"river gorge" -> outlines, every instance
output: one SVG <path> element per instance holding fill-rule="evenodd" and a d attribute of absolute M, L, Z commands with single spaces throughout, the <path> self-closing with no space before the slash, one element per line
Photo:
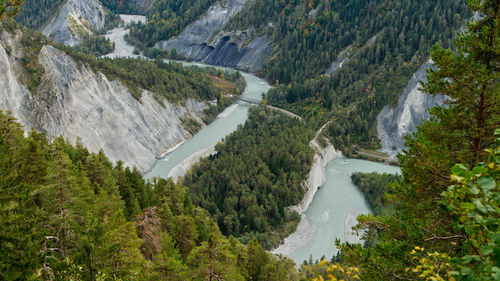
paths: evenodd
<path fill-rule="evenodd" d="M 371 211 L 361 191 L 352 182 L 349 175 L 354 172 L 400 173 L 399 168 L 369 161 L 345 158 L 330 145 L 324 148 L 320 147 L 312 141 L 311 145 L 316 151 L 315 162 L 307 180 L 304 184 L 306 191 L 305 197 L 301 204 L 292 208 L 303 216 L 295 232 L 285 239 L 283 244 L 271 252 L 278 254 L 282 254 L 291 258 L 298 264 L 311 257 L 315 260 L 324 256 L 328 259 L 336 254 L 335 239 L 352 242 L 359 242 L 359 237 L 349 231 L 356 222 L 355 217 L 360 214 L 370 213 Z M 175 180 L 184 175 L 194 163 L 214 152 L 215 145 L 245 122 L 248 116 L 248 110 L 252 105 L 242 101 L 238 101 L 224 110 L 213 122 L 203 128 L 190 138 L 182 141 L 162 158 L 157 160 L 153 168 L 145 175 L 150 178 L 157 177 L 171 177 Z M 241 72 L 247 84 L 242 96 L 251 99 L 260 100 L 263 93 L 267 93 L 271 86 L 264 80 L 252 74 Z M 119 50 L 128 50 L 128 52 L 113 53 L 112 57 L 123 56 L 135 56 L 130 48 L 122 38 L 127 31 L 122 28 L 117 28 L 105 36 L 115 41 Z M 207 67 L 198 63 L 181 62 L 187 66 Z M 128 16 L 126 22 L 144 20 L 139 16 L 135 18 Z M 228 68 L 220 68 L 226 70 L 232 70 Z"/>
<path fill-rule="evenodd" d="M 350 173 L 357 172 L 399 173 L 399 168 L 369 161 L 343 158 L 341 153 L 334 150 L 332 146 L 324 148 L 316 147 L 316 156 L 327 161 L 316 168 L 320 171 L 312 171 L 309 176 L 308 182 L 314 182 L 306 188 L 313 188 L 312 192 L 306 192 L 312 199 L 297 210 L 303 217 L 295 232 L 285 239 L 283 244 L 272 252 L 290 257 L 299 264 L 311 256 L 315 260 L 323 256 L 329 258 L 336 254 L 335 239 L 338 238 L 342 241 L 359 242 L 359 238 L 348 231 L 355 225 L 355 217 L 360 214 L 370 213 L 371 211 L 361 191 L 351 182 Z M 195 164 L 198 160 L 214 152 L 214 145 L 236 129 L 238 125 L 243 124 L 247 118 L 248 110 L 251 105 L 239 100 L 220 114 L 214 121 L 157 162 L 147 177 L 171 177 L 175 180 L 185 174 L 191 165 Z M 254 99 L 260 99 L 262 93 L 266 93 L 271 87 L 267 82 L 251 74 L 241 73 L 248 84 L 242 96 Z"/>

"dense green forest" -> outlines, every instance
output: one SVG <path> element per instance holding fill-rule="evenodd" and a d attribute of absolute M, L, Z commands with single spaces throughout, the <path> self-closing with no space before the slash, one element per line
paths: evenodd
<path fill-rule="evenodd" d="M 21 47 L 23 56 L 20 60 L 27 72 L 27 86 L 33 93 L 39 83 L 44 71 L 37 58 L 42 47 L 46 45 L 52 45 L 72 57 L 76 62 L 90 67 L 95 71 L 99 71 L 106 75 L 110 80 L 118 79 L 129 88 L 134 97 L 140 101 L 141 89 L 149 90 L 154 93 L 160 102 L 166 100 L 170 102 L 181 103 L 188 98 L 194 98 L 200 100 L 215 100 L 220 99 L 221 95 L 235 92 L 231 90 L 227 92 L 216 86 L 207 71 L 199 68 L 186 68 L 178 63 L 165 63 L 159 60 L 153 61 L 127 58 L 109 59 L 99 59 L 58 43 L 52 42 L 40 33 L 23 27 L 12 21 L 6 21 L 0 26 L 0 30 L 12 33 L 22 29 Z M 244 84 L 240 75 L 226 74 L 227 79 L 232 79 L 232 83 L 241 90 Z M 221 72 L 216 75 L 225 76 Z M 224 79 L 220 81 L 228 81 Z"/>
<path fill-rule="evenodd" d="M 352 174 L 351 178 L 354 184 L 359 187 L 362 192 L 364 193 L 365 197 L 369 203 L 374 215 L 378 216 L 384 214 L 384 209 L 387 203 L 386 202 L 385 195 L 389 192 L 389 188 L 390 184 L 397 183 L 401 181 L 401 176 L 397 175 L 388 174 L 368 173 L 362 173 L 358 172 Z"/>
<path fill-rule="evenodd" d="M 145 181 L 137 169 L 125 168 L 120 161 L 114 166 L 102 152 L 91 153 L 80 143 L 73 145 L 61 137 L 50 142 L 44 135 L 33 131 L 26 138 L 20 125 L 11 117 L 0 112 L 0 248 L 0 279 L 7 280 L 218 280 L 298 280 L 298 275 L 291 260 L 271 256 L 255 241 L 250 241 L 246 247 L 232 237 L 224 237 L 206 211 L 193 205 L 184 187 L 162 179 L 153 182 Z"/>
<path fill-rule="evenodd" d="M 111 11 L 118 14 L 143 14 L 146 12 L 144 11 L 137 10 L 135 5 L 134 5 L 136 1 L 130 0 L 100 0 L 101 4 L 105 7 L 109 9 Z M 139 0 L 142 1 L 144 0 Z"/>
<path fill-rule="evenodd" d="M 336 77 L 348 80 L 349 67 L 372 67 L 360 56 L 371 48 L 364 45 L 352 54 L 351 61 L 331 77 L 312 78 L 302 83 L 279 86 L 267 99 L 291 108 L 309 118 L 307 124 L 261 107 L 251 108 L 248 122 L 216 146 L 217 154 L 203 160 L 188 173 L 180 185 L 164 179 L 145 181 L 136 169 L 111 163 L 102 152 L 90 153 L 79 143 L 72 145 L 61 137 L 50 141 L 42 134 L 33 132 L 26 134 L 10 115 L 0 114 L 0 279 L 11 280 L 342 280 L 486 280 L 500 280 L 500 27 L 500 2 L 493 0 L 471 0 L 468 7 L 479 15 L 456 37 L 454 49 L 446 40 L 433 47 L 431 53 L 436 69 L 430 71 L 422 90 L 433 95 L 444 94 L 451 98 L 447 106 L 431 109 L 432 118 L 419 127 L 417 133 L 407 137 L 407 151 L 399 156 L 403 179 L 387 187 L 388 176 L 353 176 L 360 186 L 367 186 L 368 199 L 375 204 L 390 205 L 393 210 L 359 217 L 358 229 L 366 231 L 366 245 L 337 244 L 341 252 L 329 262 L 324 260 L 317 264 L 304 264 L 297 273 L 293 261 L 266 253 L 257 239 L 264 241 L 265 249 L 279 240 L 280 234 L 292 228 L 297 216 L 286 212 L 284 208 L 299 201 L 303 194 L 301 183 L 310 168 L 312 151 L 308 144 L 314 134 L 313 129 L 326 119 L 334 120 L 329 133 L 339 142 L 372 142 L 364 134 L 370 126 L 362 112 L 379 106 L 376 97 L 398 83 L 401 73 L 410 73 L 427 57 L 422 49 L 421 57 L 407 61 L 402 53 L 385 46 L 397 59 L 386 74 L 374 78 L 367 74 L 356 79 L 338 82 L 352 84 L 350 95 L 337 95 L 341 88 L 328 88 Z M 80 62 L 121 81 L 133 81 L 142 88 L 161 89 L 168 86 L 151 72 L 160 71 L 167 76 L 181 66 L 146 61 L 100 60 L 56 44 Z M 21 41 L 23 56 L 19 61 L 28 71 L 28 87 L 36 87 L 43 70 L 37 63 L 36 54 L 47 40 L 35 33 L 26 33 Z M 314 17 L 327 1 L 297 1 L 280 1 L 286 8 L 275 15 Z M 193 77 L 188 81 L 207 83 L 213 87 L 215 95 L 198 94 L 207 98 L 217 98 L 225 84 L 213 85 L 223 75 L 182 69 Z M 395 5 L 401 8 L 392 15 L 403 23 L 408 19 L 409 29 L 419 30 L 404 7 L 409 2 L 388 0 L 373 8 Z M 436 1 L 434 10 L 419 17 L 455 18 L 444 7 L 444 1 Z M 377 10 L 362 10 L 361 1 L 333 1 L 353 7 L 351 13 L 377 14 Z M 19 26 L 2 22 L 0 29 L 12 32 Z M 300 96 L 300 84 L 314 96 Z M 324 95 L 340 98 L 328 106 Z M 262 11 L 272 10 L 277 4 L 269 1 Z M 288 92 L 297 91 L 297 99 L 288 101 Z M 402 40 L 388 41 L 379 35 L 375 40 L 395 44 Z M 415 12 L 427 2 L 414 1 Z M 175 98 L 192 95 L 189 88 Z M 0 16 L 7 10 L 1 1 Z M 343 6 L 333 6 L 334 15 Z M 381 70 L 389 67 L 375 62 Z M 361 126 L 360 132 L 356 131 L 353 123 Z M 402 36 L 409 39 L 410 33 L 405 31 Z M 160 81 L 149 82 L 148 76 Z M 382 17 L 390 23 L 393 17 Z M 464 18 L 458 15 L 456 25 Z M 296 66 L 299 72 L 307 66 Z M 388 25 L 389 30 L 401 25 Z"/>
<path fill-rule="evenodd" d="M 114 51 L 115 47 L 114 43 L 107 39 L 101 36 L 91 35 L 83 35 L 81 41 L 78 45 L 73 48 L 76 50 L 88 54 L 95 57 L 99 57 L 110 53 Z"/>
<path fill-rule="evenodd" d="M 19 22 L 28 27 L 35 30 L 39 29 L 58 11 L 64 0 L 23 0 L 20 8 L 20 12 L 16 15 L 15 19 Z"/>
<path fill-rule="evenodd" d="M 259 34 L 267 35 L 276 45 L 273 53 L 265 62 L 259 74 L 279 86 L 269 92 L 267 98 L 271 104 L 287 108 L 308 119 L 310 123 L 319 126 L 329 119 L 339 119 L 328 129 L 335 145 L 340 148 L 356 143 L 369 147 L 376 147 L 378 143 L 374 129 L 375 118 L 385 104 L 395 104 L 399 95 L 412 75 L 428 58 L 428 54 L 432 45 L 437 42 L 446 47 L 452 46 L 453 37 L 471 14 L 467 10 L 465 0 L 455 1 L 444 0 L 434 1 L 388 1 L 384 0 L 370 1 L 350 1 L 346 0 L 334 1 L 271 1 L 257 0 L 249 3 L 243 11 L 231 20 L 226 29 L 244 29 L 256 26 Z M 331 73 L 330 77 L 325 74 L 340 52 L 350 46 L 347 60 L 340 69 Z"/>
<path fill-rule="evenodd" d="M 313 152 L 308 145 L 314 134 L 301 121 L 288 117 L 282 113 L 259 107 L 252 107 L 249 113 L 249 117 L 244 126 L 225 138 L 224 142 L 216 146 L 217 153 L 201 161 L 184 178 L 184 183 L 188 188 L 193 203 L 207 210 L 218 223 L 223 233 L 227 235 L 234 235 L 247 242 L 253 237 L 257 237 L 263 246 L 269 248 L 276 245 L 286 233 L 294 229 L 298 219 L 297 214 L 287 212 L 284 208 L 298 203 L 304 195 L 302 184 L 308 173 L 312 162 Z"/>
<path fill-rule="evenodd" d="M 216 0 L 157 0 L 147 14 L 148 20 L 146 24 L 138 23 L 131 25 L 130 34 L 127 38 L 128 42 L 142 50 L 153 47 L 159 41 L 168 39 L 173 36 L 178 35 L 186 26 L 200 17 Z"/>
<path fill-rule="evenodd" d="M 437 68 L 429 72 L 428 81 L 422 89 L 431 94 L 446 94 L 452 99 L 448 107 L 431 109 L 433 118 L 423 124 L 413 136 L 407 138 L 407 151 L 399 157 L 403 181 L 391 186 L 386 201 L 394 206 L 395 213 L 378 216 L 361 216 L 358 228 L 368 230 L 371 247 L 345 244 L 340 245 L 342 264 L 322 263 L 332 271 L 339 267 L 356 267 L 361 280 L 500 280 L 500 128 L 500 72 L 500 3 L 496 1 L 470 1 L 470 8 L 482 16 L 467 24 L 467 30 L 461 33 L 457 39 L 455 52 L 435 45 L 431 54 Z"/>

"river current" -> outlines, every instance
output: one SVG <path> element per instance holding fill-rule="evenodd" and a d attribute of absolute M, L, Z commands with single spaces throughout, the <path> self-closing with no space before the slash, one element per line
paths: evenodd
<path fill-rule="evenodd" d="M 333 160 L 326 166 L 326 182 L 316 193 L 296 231 L 285 240 L 285 244 L 281 246 L 285 255 L 290 257 L 299 263 L 312 257 L 313 261 L 323 256 L 329 258 L 337 252 L 334 243 L 336 237 L 345 242 L 346 218 L 371 211 L 363 195 L 350 179 L 350 173 L 358 171 L 362 172 L 399 173 L 399 168 L 368 161 L 342 158 Z M 177 148 L 158 161 L 146 177 L 167 177 L 172 170 L 192 155 L 211 149 L 218 142 L 237 129 L 238 125 L 244 124 L 248 116 L 248 111 L 251 105 L 244 102 L 239 101 L 224 110 L 215 120 Z M 242 96 L 260 101 L 262 94 L 267 92 L 271 87 L 267 82 L 251 74 L 241 73 L 248 84 Z M 105 36 L 109 38 L 116 44 L 116 51 L 108 57 L 134 56 L 132 53 L 133 49 L 122 38 L 129 31 L 124 28 L 116 28 Z M 145 21 L 143 16 L 126 16 L 122 15 L 122 19 L 127 23 L 131 21 Z M 195 63 L 182 63 L 188 65 L 205 66 Z"/>
<path fill-rule="evenodd" d="M 350 174 L 354 172 L 370 172 L 399 174 L 401 170 L 397 167 L 391 166 L 369 161 L 356 159 L 339 158 L 331 161 L 326 168 L 326 179 L 325 183 L 316 193 L 313 200 L 304 214 L 302 219 L 296 231 L 285 240 L 285 244 L 281 246 L 283 253 L 295 260 L 296 263 L 301 263 L 311 257 L 313 261 L 318 260 L 324 255 L 328 260 L 338 252 L 335 246 L 335 239 L 339 238 L 342 242 L 346 242 L 346 237 L 351 231 L 351 225 L 347 222 L 349 217 L 353 218 L 360 214 L 367 214 L 372 212 L 363 194 L 356 185 L 352 184 Z"/>
<path fill-rule="evenodd" d="M 326 168 L 326 182 L 316 193 L 296 231 L 285 240 L 285 244 L 281 246 L 282 253 L 300 263 L 312 256 L 313 260 L 320 259 L 323 255 L 328 258 L 336 254 L 337 250 L 334 243 L 336 238 L 345 241 L 346 220 L 349 215 L 354 216 L 370 213 L 371 211 L 361 191 L 351 182 L 350 173 L 359 171 L 360 172 L 399 173 L 399 168 L 379 163 L 362 160 L 341 158 L 332 160 Z M 205 127 L 175 150 L 157 161 L 151 172 L 146 175 L 150 177 L 167 177 L 172 170 L 190 156 L 210 148 L 236 129 L 239 124 L 243 124 L 247 118 L 248 110 L 251 105 L 241 101 L 229 107 L 219 115 L 215 121 Z M 244 97 L 260 100 L 262 93 L 265 93 L 272 87 L 263 80 L 251 74 L 242 73 L 247 83 L 247 87 L 243 93 Z"/>
<path fill-rule="evenodd" d="M 237 129 L 237 125 L 244 124 L 248 115 L 248 111 L 251 105 L 241 101 L 238 102 L 225 109 L 212 123 L 202 129 L 190 139 L 172 152 L 166 155 L 163 159 L 159 159 L 151 171 L 147 175 L 147 177 L 167 177 L 172 169 L 178 165 L 190 156 L 196 153 L 212 147 L 226 136 Z M 267 92 L 271 87 L 267 82 L 251 74 L 241 73 L 248 85 L 242 95 L 245 97 L 257 100 L 261 100 L 262 94 Z"/>

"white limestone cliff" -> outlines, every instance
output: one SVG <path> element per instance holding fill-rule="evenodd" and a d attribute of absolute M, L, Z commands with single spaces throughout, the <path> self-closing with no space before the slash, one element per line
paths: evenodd
<path fill-rule="evenodd" d="M 393 157 L 399 153 L 405 148 L 404 143 L 405 141 L 403 137 L 414 132 L 418 126 L 430 117 L 428 110 L 433 107 L 442 105 L 447 97 L 439 95 L 437 96 L 432 96 L 426 93 L 422 93 L 419 89 L 421 86 L 420 81 L 426 81 L 426 70 L 433 65 L 432 61 L 428 61 L 419 68 L 407 85 L 399 99 L 397 106 L 394 109 L 389 106 L 384 107 L 377 117 L 377 126 L 378 136 L 382 145 L 381 151 Z"/>
<path fill-rule="evenodd" d="M 307 178 L 303 185 L 306 192 L 303 198 L 299 204 L 287 208 L 292 211 L 297 211 L 301 216 L 301 220 L 294 232 L 284 239 L 283 243 L 271 251 L 271 253 L 279 255 L 279 254 L 288 255 L 290 254 L 310 240 L 315 230 L 314 228 L 307 219 L 305 212 L 311 203 L 318 188 L 325 184 L 326 176 L 326 167 L 331 160 L 342 157 L 341 151 L 337 151 L 330 142 L 326 138 L 325 140 L 327 144 L 324 148 L 320 146 L 315 137 L 310 143 L 310 146 L 314 149 L 315 153 L 312 166 Z"/>
<path fill-rule="evenodd" d="M 42 47 L 38 59 L 45 72 L 37 89 L 32 94 L 23 84 L 23 70 L 15 54 L 16 50 L 15 40 L 0 40 L 0 110 L 9 110 L 25 126 L 25 130 L 33 129 L 46 133 L 50 139 L 61 135 L 73 142 L 80 138 L 82 143 L 92 152 L 97 152 L 102 148 L 111 161 L 123 160 L 126 166 L 137 166 L 142 172 L 150 170 L 155 161 L 155 156 L 160 155 L 162 151 L 190 135 L 181 125 L 181 119 L 187 115 L 200 116 L 207 104 L 191 99 L 183 106 L 165 102 L 163 106 L 155 99 L 152 93 L 143 90 L 140 102 L 133 98 L 128 89 L 118 80 L 111 81 L 103 74 L 83 65 L 79 65 L 63 52 L 49 45 Z M 12 55 L 8 55 L 4 47 L 9 42 L 13 44 L 8 47 Z"/>
<path fill-rule="evenodd" d="M 238 14 L 249 0 L 221 0 L 212 5 L 202 17 L 183 30 L 180 35 L 165 41 L 158 42 L 157 47 L 168 50 L 174 49 L 179 53 L 192 58 L 196 61 L 208 64 L 236 68 L 251 72 L 255 72 L 260 68 L 265 57 L 272 52 L 273 46 L 266 37 L 255 37 L 252 30 L 245 30 L 223 31 L 223 29 L 232 17 Z"/>
<path fill-rule="evenodd" d="M 98 0 L 67 0 L 64 3 L 49 21 L 42 27 L 41 32 L 48 37 L 53 39 L 54 41 L 62 43 L 66 45 L 73 46 L 78 45 L 82 35 L 88 34 L 103 27 L 105 22 L 105 12 L 102 6 Z"/>

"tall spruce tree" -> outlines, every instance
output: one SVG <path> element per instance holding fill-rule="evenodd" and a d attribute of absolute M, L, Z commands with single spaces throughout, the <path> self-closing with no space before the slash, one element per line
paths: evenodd
<path fill-rule="evenodd" d="M 450 97 L 447 106 L 431 109 L 432 119 L 421 126 L 413 136 L 407 139 L 408 150 L 399 157 L 404 178 L 403 183 L 396 185 L 388 199 L 396 205 L 397 215 L 380 217 L 367 216 L 361 218 L 360 228 L 367 227 L 378 232 L 378 238 L 375 246 L 364 249 L 358 246 L 345 244 L 341 246 L 343 260 L 346 264 L 362 266 L 362 280 L 394 280 L 414 278 L 412 272 L 404 269 L 412 268 L 414 256 L 411 254 L 415 246 L 426 249 L 430 252 L 436 251 L 449 256 L 462 256 L 476 252 L 464 229 L 456 227 L 459 222 L 442 206 L 442 194 L 450 186 L 451 170 L 455 163 L 463 163 L 470 168 L 487 159 L 484 149 L 492 145 L 494 140 L 493 132 L 500 123 L 499 107 L 500 91 L 500 78 L 499 74 L 500 60 L 500 2 L 493 0 L 470 0 L 469 5 L 475 16 L 467 25 L 466 30 L 458 34 L 455 51 L 434 47 L 432 51 L 432 57 L 437 68 L 428 72 L 428 82 L 424 84 L 423 89 L 432 94 L 444 94 Z"/>

